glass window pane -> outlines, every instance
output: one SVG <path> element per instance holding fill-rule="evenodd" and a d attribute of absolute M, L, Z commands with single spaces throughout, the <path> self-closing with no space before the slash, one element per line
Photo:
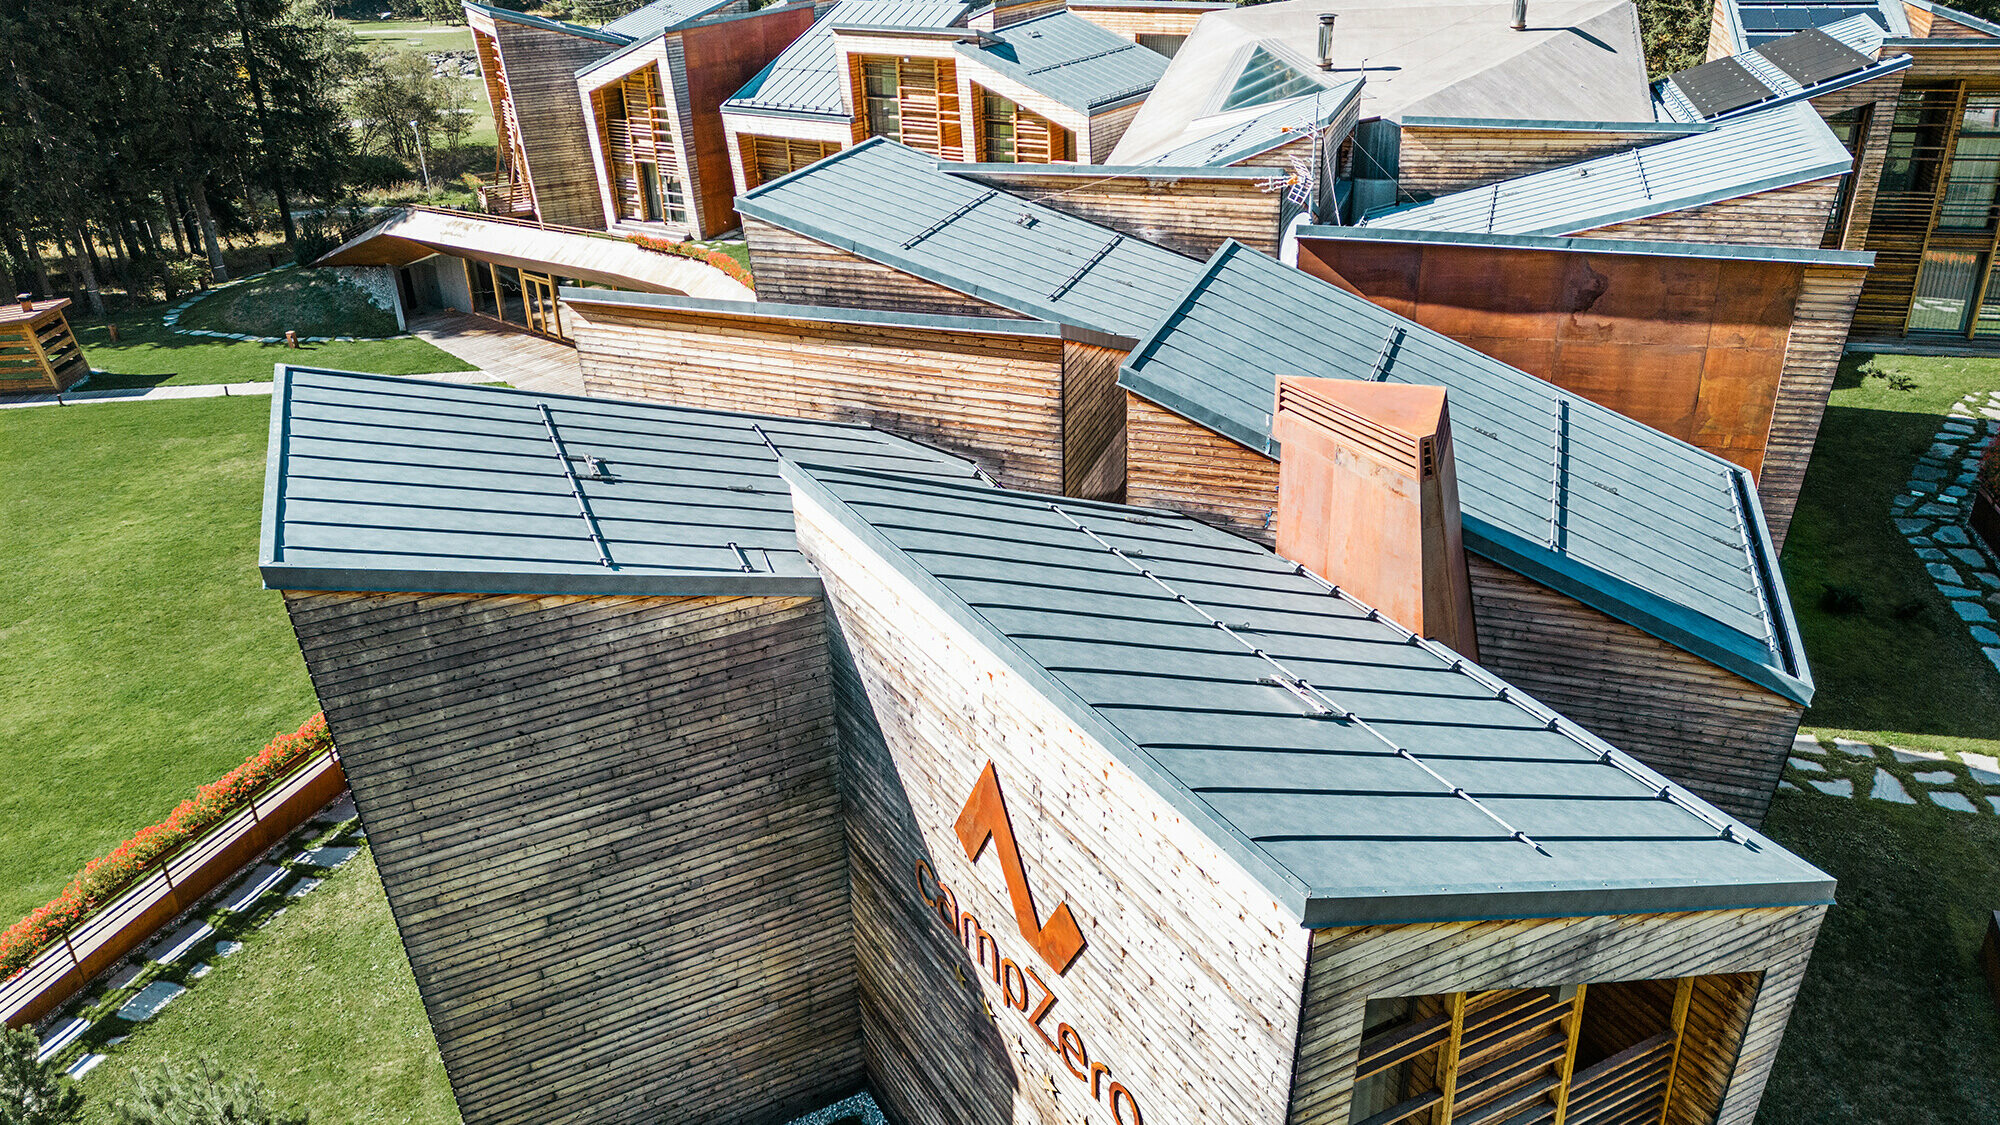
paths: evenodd
<path fill-rule="evenodd" d="M 1316 92 L 1321 88 L 1317 81 L 1273 55 L 1260 46 L 1252 52 L 1221 108 L 1226 110 L 1269 103 Z"/>
<path fill-rule="evenodd" d="M 1996 188 L 2000 188 L 2000 136 L 1968 135 L 1959 138 L 1937 224 L 1942 228 L 1981 230 L 1993 228 L 1995 219 Z"/>
<path fill-rule="evenodd" d="M 1968 313 L 1982 269 L 1982 255 L 1971 251 L 1933 249 L 1925 252 L 1911 309 L 1909 330 L 1913 332 L 1961 333 L 1965 330 Z"/>

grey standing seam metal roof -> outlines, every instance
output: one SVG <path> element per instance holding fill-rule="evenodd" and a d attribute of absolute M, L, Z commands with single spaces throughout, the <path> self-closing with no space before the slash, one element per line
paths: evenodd
<path fill-rule="evenodd" d="M 1908 36 L 1911 32 L 1903 0 L 1717 0 L 1718 14 L 1724 21 L 1735 50 L 1742 51 L 1810 27 L 1823 27 L 1858 17 L 1875 24 L 1879 34 L 1891 37 Z M 1923 0 L 1913 0 L 1918 6 L 1929 7 Z"/>
<path fill-rule="evenodd" d="M 977 42 L 955 44 L 955 52 L 1061 104 L 1086 115 L 1142 99 L 1166 70 L 1169 59 L 1079 16 L 1060 11 L 981 34 Z"/>
<path fill-rule="evenodd" d="M 1685 257 L 1796 263 L 1826 266 L 1865 267 L 1873 265 L 1875 252 L 1778 245 L 1670 242 L 1664 241 L 1403 230 L 1391 228 L 1308 225 L 1297 229 L 1297 238 L 1306 239 L 1478 246 L 1570 251 L 1582 253 Z"/>
<path fill-rule="evenodd" d="M 1181 166 L 1224 166 L 1253 157 L 1298 138 L 1299 134 L 1327 125 L 1360 99 L 1365 83 L 1358 77 L 1348 85 L 1261 108 L 1249 116 L 1185 144 L 1163 151 L 1143 163 L 1147 165 Z"/>
<path fill-rule="evenodd" d="M 818 593 L 818 574 L 797 552 L 789 491 L 778 475 L 778 459 L 753 426 L 788 454 L 914 475 L 971 476 L 970 463 L 866 427 L 279 366 L 274 391 L 259 566 L 267 586 L 281 589 L 572 594 Z M 587 464 L 570 464 L 613 566 L 605 566 L 540 412 L 545 405 L 569 454 L 604 457 L 611 481 L 593 480 Z"/>
<path fill-rule="evenodd" d="M 1853 158 L 1809 103 L 1794 102 L 1727 122 L 1710 131 L 1593 159 L 1370 214 L 1362 225 L 1410 230 L 1437 230 L 1515 234 L 1564 235 L 1845 174 Z"/>
<path fill-rule="evenodd" d="M 877 137 L 738 197 L 735 210 L 969 295 L 1028 315 L 1136 341 L 1176 302 L 1202 270 L 1199 262 L 1148 242 L 938 170 L 933 156 Z"/>
<path fill-rule="evenodd" d="M 797 491 L 903 574 L 1229 853 L 1310 927 L 1820 904 L 1832 900 L 1832 879 L 1441 647 L 1420 641 L 1265 550 L 1180 515 L 798 462 L 783 469 Z M 1214 624 L 1219 620 L 1278 662 L 1277 669 Z M 1294 691 L 1272 681 L 1289 673 L 1307 685 Z M 1133 560 L 1119 559 L 1078 524 Z"/>
<path fill-rule="evenodd" d="M 1750 476 L 1722 459 L 1586 400 L 1232 241 L 1218 250 L 1187 297 L 1133 350 L 1121 373 L 1120 385 L 1254 450 L 1279 457 L 1270 429 L 1278 373 L 1445 386 L 1453 422 L 1463 529 L 1466 547 L 1799 703 L 1810 702 L 1814 686 Z"/>
<path fill-rule="evenodd" d="M 844 0 L 797 39 L 723 104 L 723 110 L 782 116 L 848 117 L 834 40 L 834 26 L 926 27 L 942 29 L 951 27 L 974 6 L 961 0 Z"/>
<path fill-rule="evenodd" d="M 769 301 L 715 299 L 666 294 L 563 286 L 558 292 L 567 304 L 674 310 L 687 313 L 779 320 L 796 320 L 869 326 L 894 326 L 1003 335 L 1048 337 L 1125 350 L 1130 342 L 1077 327 L 1044 320 L 917 313 L 904 310 L 860 309 Z"/>
<path fill-rule="evenodd" d="M 1765 42 L 1758 49 L 1742 51 L 1719 62 L 1732 61 L 1746 70 L 1767 92 L 1766 104 L 1775 105 L 1804 98 L 1816 97 L 1907 68 L 1914 61 L 1906 54 L 1878 60 L 1877 56 L 1887 41 L 1878 23 L 1866 16 L 1857 16 Z M 1859 65 L 1804 85 L 1778 61 L 1787 53 L 1816 40 L 1823 44 L 1822 35 L 1859 55 Z M 1653 85 L 1657 115 L 1666 120 L 1690 122 L 1728 118 L 1754 112 L 1755 108 L 1704 113 L 1685 88 L 1686 70 Z"/>
<path fill-rule="evenodd" d="M 605 31 L 635 40 L 649 39 L 676 25 L 709 13 L 726 5 L 731 0 L 656 0 L 651 3 L 605 24 Z"/>
<path fill-rule="evenodd" d="M 491 17 L 518 24 L 597 40 L 616 45 L 623 45 L 629 43 L 629 37 L 611 31 L 558 21 L 476 2 L 476 0 L 463 0 L 464 7 L 479 11 Z"/>

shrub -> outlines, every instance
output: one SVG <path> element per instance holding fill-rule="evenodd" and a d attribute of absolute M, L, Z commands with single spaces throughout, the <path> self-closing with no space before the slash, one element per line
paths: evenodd
<path fill-rule="evenodd" d="M 161 860 L 227 817 L 247 799 L 303 761 L 329 748 L 332 744 L 323 714 L 312 717 L 294 733 L 277 735 L 258 753 L 213 783 L 200 787 L 192 798 L 181 803 L 164 821 L 143 829 L 104 856 L 90 860 L 57 897 L 0 933 L 0 981 L 12 975 Z"/>
<path fill-rule="evenodd" d="M 185 1067 L 164 1059 L 154 1070 L 134 1074 L 129 1090 L 114 1103 L 118 1125 L 308 1125 L 308 1115 L 302 1111 L 278 1108 L 259 1082 L 249 1077 L 231 1078 L 211 1059 L 202 1058 Z"/>
<path fill-rule="evenodd" d="M 653 252 L 692 259 L 713 266 L 749 288 L 755 289 L 754 277 L 742 264 L 729 255 L 686 243 L 678 243 L 667 240 L 640 235 L 627 235 L 628 241 L 645 249 Z"/>
<path fill-rule="evenodd" d="M 63 1078 L 61 1071 L 53 1062 L 38 1062 L 39 1038 L 31 1031 L 9 1029 L 0 1024 L 0 1121 L 10 1125 L 69 1125 L 82 1119 L 83 1095 Z"/>

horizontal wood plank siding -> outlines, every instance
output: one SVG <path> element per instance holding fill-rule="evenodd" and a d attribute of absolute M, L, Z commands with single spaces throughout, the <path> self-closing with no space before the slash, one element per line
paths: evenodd
<path fill-rule="evenodd" d="M 1803 710 L 1798 705 L 1668 643 L 1483 558 L 1467 554 L 1481 664 L 1554 709 L 1725 810 L 1753 824 L 1760 822 L 1772 797 Z"/>
<path fill-rule="evenodd" d="M 1697 1058 L 1691 1070 L 1713 1076 L 1720 1090 L 1691 1087 L 1683 1115 L 1669 1121 L 1748 1125 L 1754 1116 L 1825 907 L 1325 929 L 1314 933 L 1290 1118 L 1292 1125 L 1347 1125 L 1366 1000 L 1478 990 L 1760 972 L 1764 983 L 1751 1004 L 1743 1035 L 1716 1039 L 1714 1066 Z M 1726 1036 L 1727 1028 L 1702 1028 Z"/>
<path fill-rule="evenodd" d="M 366 824 L 392 907 L 465 1121 L 472 1125 L 716 1120 L 776 1123 L 855 1088 L 863 1076 L 822 601 L 804 598 L 648 598 L 286 593 L 286 604 Z"/>
<path fill-rule="evenodd" d="M 1063 494 L 1099 500 L 1116 500 L 1123 494 L 1125 466 L 1125 392 L 1116 385 L 1118 371 L 1127 354 L 1124 350 L 1064 341 L 1062 351 Z"/>
<path fill-rule="evenodd" d="M 1127 105 L 1099 113 L 1089 118 L 1088 141 L 1088 152 L 1076 154 L 1086 163 L 1101 164 L 1105 162 L 1144 104 L 1143 97 Z"/>
<path fill-rule="evenodd" d="M 1866 275 L 1866 270 L 1808 267 L 1804 274 L 1770 425 L 1757 488 L 1775 548 L 1782 550 L 1841 358 L 1844 353 L 1850 325 Z"/>
<path fill-rule="evenodd" d="M 1074 14 L 1134 42 L 1141 35 L 1190 35 L 1203 12 L 1168 8 L 1095 7 L 1086 3 L 1069 7 Z"/>
<path fill-rule="evenodd" d="M 758 219 L 745 218 L 743 223 L 760 300 L 788 303 L 905 311 L 936 314 L 1033 319 Z"/>
<path fill-rule="evenodd" d="M 1283 1120 L 1309 932 L 1195 826 L 888 564 L 807 500 L 797 517 L 802 548 L 824 574 L 836 621 L 835 692 L 844 749 L 862 1000 L 872 1085 L 894 1119 L 912 1125 L 985 1125 L 997 1122 L 1112 1122 L 1107 1081 L 1128 1088 L 1147 1121 L 1213 1125 L 1275 1125 Z M 1084 937 L 1083 950 L 1062 974 L 1043 962 L 1022 937 L 992 848 L 969 861 L 953 825 L 987 762 L 993 765 L 1039 912 L 1067 903 Z M 1109 1077 L 1077 1079 L 991 977 L 925 906 L 915 870 L 921 860 L 1009 959 L 1036 971 L 1056 999 L 1042 1026 L 1051 1038 L 1070 1025 Z"/>
<path fill-rule="evenodd" d="M 1137 395 L 1127 392 L 1127 432 L 1126 503 L 1180 511 L 1267 546 L 1274 544 L 1279 468 L 1277 461 L 1254 452 Z"/>
<path fill-rule="evenodd" d="M 1819 248 L 1838 192 L 1839 177 L 1830 177 L 1802 184 L 1583 231 L 1569 232 L 1585 237 L 1707 243 L 1726 243 Z"/>
<path fill-rule="evenodd" d="M 691 310 L 571 306 L 573 327 L 586 393 L 671 403 L 676 405 L 865 424 L 973 459 L 1007 487 L 1057 493 L 1064 489 L 1065 342 L 1052 337 L 697 313 Z"/>
<path fill-rule="evenodd" d="M 1864 109 L 1867 117 L 1866 125 L 1858 141 L 1859 148 L 1855 168 L 1848 178 L 1846 211 L 1838 237 L 1829 244 L 1837 248 L 1861 250 L 1866 247 L 1903 76 L 1898 72 L 1813 99 L 1814 107 L 1827 119 L 1855 109 Z"/>
<path fill-rule="evenodd" d="M 1281 193 L 1263 191 L 1256 180 L 1182 178 L 1157 180 L 1130 177 L 1081 182 L 1074 176 L 1037 176 L 1026 171 L 978 178 L 984 183 L 1189 256 L 1206 258 L 1231 237 L 1273 256 L 1279 252 Z"/>
<path fill-rule="evenodd" d="M 1399 188 L 1421 199 L 1482 186 L 1610 154 L 1674 139 L 1675 134 L 1597 130 L 1525 129 L 1490 129 L 1405 124 L 1400 129 Z"/>

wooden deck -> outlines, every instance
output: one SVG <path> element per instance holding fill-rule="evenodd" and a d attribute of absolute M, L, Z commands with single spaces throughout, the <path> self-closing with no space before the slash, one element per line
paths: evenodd
<path fill-rule="evenodd" d="M 409 320 L 410 332 L 498 380 L 520 389 L 546 393 L 579 394 L 585 393 L 576 350 L 568 345 L 487 319 L 456 312 L 430 313 Z"/>

